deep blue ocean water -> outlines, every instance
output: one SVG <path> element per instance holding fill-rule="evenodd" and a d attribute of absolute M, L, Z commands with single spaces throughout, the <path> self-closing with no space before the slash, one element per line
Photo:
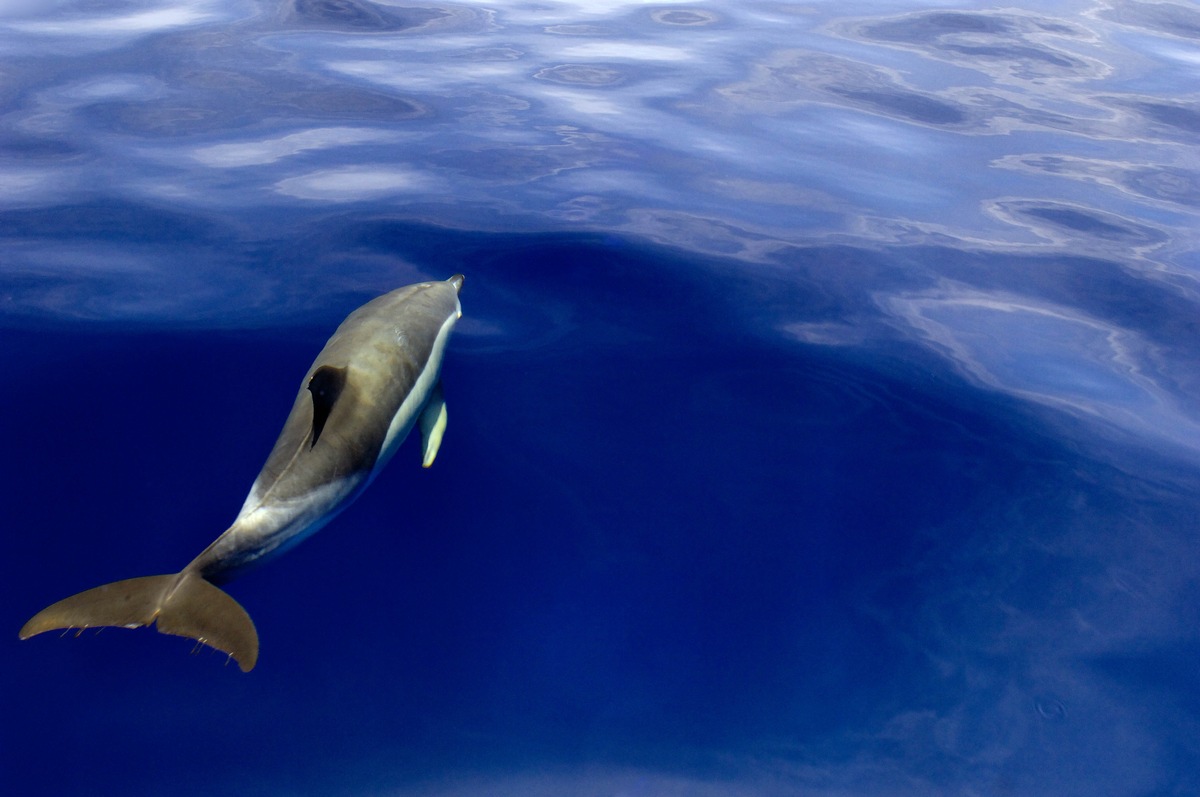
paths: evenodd
<path fill-rule="evenodd" d="M 15 795 L 677 796 L 1188 795 L 1200 793 L 1200 157 L 1200 5 L 1180 2 L 746 2 L 238 0 L 0 1 L 0 426 L 3 436 L 0 608 L 10 631 L 0 664 L 0 789 Z M 411 439 L 361 499 L 312 540 L 227 586 L 257 623 L 262 657 L 251 674 L 185 639 L 118 629 L 16 640 L 21 623 L 49 603 L 99 583 L 180 569 L 231 522 L 278 433 L 307 365 L 346 313 L 385 290 L 464 272 L 461 320 L 443 369 L 450 427 L 430 470 Z"/>

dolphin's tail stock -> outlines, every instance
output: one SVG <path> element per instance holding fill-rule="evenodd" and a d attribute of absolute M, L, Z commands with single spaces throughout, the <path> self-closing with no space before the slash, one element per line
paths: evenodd
<path fill-rule="evenodd" d="M 77 594 L 55 603 L 38 613 L 26 623 L 19 633 L 21 640 L 55 629 L 81 629 L 103 626 L 133 628 L 155 624 L 160 633 L 187 637 L 226 653 L 236 660 L 241 670 L 247 673 L 255 666 L 258 654 L 258 636 L 252 621 L 246 612 L 231 596 L 190 570 L 181 573 L 137 578 L 110 583 Z"/>

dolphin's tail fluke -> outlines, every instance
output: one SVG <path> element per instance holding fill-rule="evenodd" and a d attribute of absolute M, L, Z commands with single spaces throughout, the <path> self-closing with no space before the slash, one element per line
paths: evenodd
<path fill-rule="evenodd" d="M 232 597 L 194 572 L 186 571 L 180 574 L 144 577 L 114 582 L 79 593 L 51 605 L 30 619 L 18 634 L 22 640 L 49 630 L 112 626 L 135 628 L 156 623 L 158 632 L 187 637 L 226 653 L 236 660 L 241 670 L 247 672 L 255 666 L 258 653 L 258 636 L 249 615 Z"/>

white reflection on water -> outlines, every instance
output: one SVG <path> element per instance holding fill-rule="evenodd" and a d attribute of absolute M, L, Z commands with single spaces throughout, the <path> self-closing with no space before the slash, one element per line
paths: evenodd
<path fill-rule="evenodd" d="M 207 166 L 228 168 L 267 164 L 308 151 L 352 146 L 360 144 L 395 142 L 399 137 L 399 133 L 379 129 L 339 127 L 311 129 L 271 139 L 210 145 L 195 149 L 191 157 Z"/>
<path fill-rule="evenodd" d="M 350 202 L 369 200 L 399 193 L 427 192 L 435 185 L 436 180 L 418 171 L 399 168 L 393 165 L 362 165 L 333 169 L 320 170 L 281 180 L 275 188 L 281 194 L 307 200 Z"/>
<path fill-rule="evenodd" d="M 891 297 L 883 301 L 886 308 L 920 332 L 921 340 L 946 358 L 970 380 L 985 387 L 1075 414 L 1101 420 L 1143 438 L 1152 437 L 1200 451 L 1200 426 L 1169 389 L 1160 384 L 1161 352 L 1139 335 L 1108 321 L 1088 316 L 1079 311 L 1024 297 L 950 287 L 932 292 Z"/>
<path fill-rule="evenodd" d="M 116 16 L 82 16 L 73 19 L 20 22 L 12 23 L 12 28 L 23 33 L 63 36 L 104 37 L 116 34 L 141 34 L 198 24 L 212 20 L 216 15 L 208 9 L 214 4 L 196 3 L 142 11 Z"/>

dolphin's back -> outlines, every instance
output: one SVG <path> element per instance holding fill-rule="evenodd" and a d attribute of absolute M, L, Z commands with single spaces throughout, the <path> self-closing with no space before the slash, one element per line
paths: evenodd
<path fill-rule="evenodd" d="M 451 282 L 430 282 L 403 287 L 372 300 L 349 315 L 330 338 L 302 380 L 292 410 L 247 499 L 247 509 L 253 500 L 291 500 L 305 495 L 332 482 L 372 471 L 380 455 L 391 423 L 427 367 L 440 368 L 440 361 L 431 357 L 448 318 L 458 315 L 458 295 Z M 323 369 L 345 369 L 345 383 L 313 445 L 314 402 L 310 387 L 315 374 Z"/>
<path fill-rule="evenodd" d="M 361 492 L 405 436 L 433 393 L 439 376 L 442 349 L 460 312 L 457 290 L 462 280 L 417 283 L 380 296 L 350 314 L 329 339 L 304 377 L 282 431 L 250 491 L 234 524 L 188 566 L 198 569 L 206 579 L 219 584 L 283 552 L 318 530 Z"/>

